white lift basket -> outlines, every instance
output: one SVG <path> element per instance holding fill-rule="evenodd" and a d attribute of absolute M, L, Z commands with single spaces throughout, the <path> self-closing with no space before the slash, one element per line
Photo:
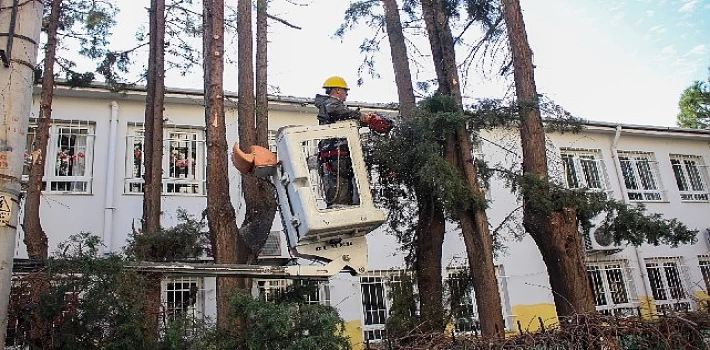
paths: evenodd
<path fill-rule="evenodd" d="M 385 222 L 385 213 L 374 206 L 360 140 L 359 130 L 356 120 L 331 124 L 315 126 L 292 126 L 281 128 L 276 134 L 277 153 L 279 161 L 274 180 L 278 192 L 279 204 L 290 246 L 297 249 L 301 246 L 320 243 L 340 244 L 342 240 L 362 236 L 370 232 Z M 334 138 L 343 139 L 347 142 L 354 175 L 354 196 L 352 205 L 338 205 L 328 208 L 325 201 L 318 167 L 319 141 Z"/>

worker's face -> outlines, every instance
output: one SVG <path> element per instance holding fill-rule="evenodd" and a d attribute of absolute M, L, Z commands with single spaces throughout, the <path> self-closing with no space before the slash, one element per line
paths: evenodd
<path fill-rule="evenodd" d="M 335 88 L 333 91 L 332 95 L 342 101 L 344 101 L 346 100 L 348 95 L 348 91 L 347 89 L 339 88 Z"/>

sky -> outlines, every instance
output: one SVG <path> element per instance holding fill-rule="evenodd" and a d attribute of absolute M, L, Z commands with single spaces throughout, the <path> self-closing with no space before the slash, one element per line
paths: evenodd
<path fill-rule="evenodd" d="M 679 96 L 694 80 L 707 80 L 710 75 L 710 0 L 521 0 L 528 38 L 534 54 L 535 74 L 538 92 L 545 94 L 576 116 L 589 120 L 675 127 Z M 272 0 L 270 13 L 301 27 L 299 31 L 271 21 L 269 35 L 269 83 L 277 94 L 301 97 L 311 97 L 322 92 L 321 85 L 331 75 L 341 75 L 351 84 L 350 101 L 387 103 L 396 101 L 397 97 L 387 41 L 382 42 L 381 53 L 376 55 L 376 68 L 380 78 L 366 76 L 363 86 L 357 86 L 358 68 L 363 59 L 358 47 L 363 39 L 372 35 L 372 29 L 363 23 L 343 38 L 336 38 L 333 34 L 341 23 L 350 0 Z M 500 98 L 512 94 L 512 78 L 497 76 L 494 64 L 473 67 L 462 79 L 466 82 L 463 93 L 471 103 L 479 98 Z M 147 0 L 117 0 L 121 8 L 116 32 L 112 40 L 116 48 L 129 47 L 134 41 L 134 31 L 147 21 Z M 413 37 L 422 55 L 416 59 L 421 65 L 413 69 L 414 80 L 421 81 L 433 78 L 427 43 L 423 37 Z M 196 66 L 196 71 L 185 76 L 168 71 L 166 83 L 169 87 L 192 88 L 203 86 L 200 68 Z M 227 63 L 224 84 L 227 90 L 237 91 L 236 63 Z M 227 37 L 227 47 L 236 47 L 236 37 Z M 463 47 L 458 53 L 460 59 L 466 53 Z M 227 57 L 237 58 L 233 50 Z"/>

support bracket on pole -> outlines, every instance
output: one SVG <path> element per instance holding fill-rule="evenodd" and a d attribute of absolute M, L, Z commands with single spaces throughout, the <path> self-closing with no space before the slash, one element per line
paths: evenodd
<path fill-rule="evenodd" d="M 1 60 L 4 67 L 8 67 L 10 66 L 10 62 L 5 50 L 0 49 L 0 60 Z"/>
<path fill-rule="evenodd" d="M 13 40 L 15 36 L 15 29 L 19 7 L 19 0 L 13 0 L 13 3 L 11 13 L 10 24 L 6 46 L 6 50 L 2 54 L 2 62 L 5 67 L 9 67 L 12 56 Z"/>

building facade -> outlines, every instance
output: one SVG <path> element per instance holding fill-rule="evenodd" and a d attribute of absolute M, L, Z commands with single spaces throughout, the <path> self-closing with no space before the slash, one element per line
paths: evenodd
<path fill-rule="evenodd" d="M 710 131 L 603 123 L 589 123 L 581 133 L 547 134 L 550 175 L 570 188 L 589 188 L 632 205 L 639 204 L 668 218 L 676 218 L 700 232 L 696 243 L 677 247 L 613 245 L 605 233 L 594 230 L 585 238 L 588 260 L 588 274 L 599 312 L 617 315 L 700 309 L 710 283 L 710 245 L 704 230 L 710 228 L 710 195 L 707 163 L 710 159 Z M 49 237 L 50 250 L 73 234 L 88 231 L 102 238 L 105 253 L 122 251 L 134 224 L 139 226 L 142 209 L 144 91 L 137 90 L 114 94 L 101 86 L 71 89 L 60 86 L 56 88 L 41 214 L 42 224 Z M 320 284 L 310 301 L 331 304 L 338 309 L 356 349 L 384 338 L 384 325 L 390 311 L 389 291 L 400 283 L 407 270 L 403 253 L 395 237 L 381 228 L 369 234 L 369 272 L 355 276 L 343 272 Z M 170 90 L 166 96 L 163 173 L 163 225 L 170 226 L 176 222 L 176 212 L 180 207 L 197 216 L 206 208 L 204 110 L 200 91 Z M 531 238 L 520 233 L 513 220 L 503 249 L 495 259 L 507 331 L 528 330 L 556 322 L 554 304 L 544 264 Z M 451 325 L 456 332 L 476 331 L 476 304 L 469 286 L 461 280 L 461 272 L 467 265 L 465 246 L 455 226 L 449 224 L 444 245 L 444 276 L 449 295 L 455 295 L 461 311 Z M 215 278 L 171 276 L 163 281 L 163 298 L 168 315 L 186 313 L 211 319 L 215 317 Z M 508 166 L 522 162 L 518 134 L 510 130 L 482 131 L 476 156 L 493 165 Z M 274 132 L 284 125 L 317 125 L 316 110 L 307 98 L 271 97 L 269 127 Z M 520 217 L 519 199 L 500 181 L 493 179 L 487 192 L 491 204 L 488 213 L 492 227 L 498 227 L 507 218 Z M 262 257 L 273 262 L 287 256 L 284 240 L 280 236 L 281 225 L 278 217 Z M 237 142 L 236 96 L 228 96 L 226 115 L 228 144 Z M 238 171 L 230 168 L 231 194 L 240 222 L 244 214 Z M 267 297 L 290 282 L 283 280 L 255 280 L 254 290 Z M 27 258 L 22 231 L 18 231 L 15 259 Z M 396 113 L 385 105 L 361 105 L 365 109 Z M 36 90 L 32 116 L 38 116 L 40 94 Z M 35 134 L 30 126 L 28 144 Z"/>

